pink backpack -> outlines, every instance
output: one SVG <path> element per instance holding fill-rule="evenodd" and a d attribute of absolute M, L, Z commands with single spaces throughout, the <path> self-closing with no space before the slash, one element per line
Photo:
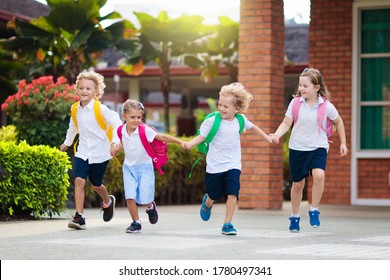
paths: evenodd
<path fill-rule="evenodd" d="M 326 121 L 326 125 L 325 129 L 322 125 L 322 123 L 325 117 L 327 105 L 329 101 L 326 98 L 323 103 L 319 104 L 317 116 L 318 122 L 318 130 L 320 133 L 320 129 L 324 130 L 326 133 L 327 137 L 329 137 L 333 135 L 334 131 L 334 124 L 332 120 L 331 120 L 327 117 Z M 292 114 L 292 115 L 294 123 L 296 123 L 299 114 L 299 110 L 302 102 L 300 102 L 300 97 L 296 97 L 293 99 Z"/>
<path fill-rule="evenodd" d="M 138 126 L 140 139 L 145 149 L 148 154 L 152 159 L 154 167 L 157 169 L 160 175 L 163 175 L 164 173 L 161 168 L 163 166 L 168 162 L 168 158 L 167 154 L 168 148 L 166 143 L 159 140 L 155 139 L 151 142 L 148 141 L 146 136 L 145 129 L 146 129 L 144 124 L 141 124 Z M 123 125 L 122 125 L 118 127 L 117 132 L 118 136 L 122 143 L 122 129 Z M 157 131 L 154 127 L 148 126 L 151 128 L 156 131 Z"/>

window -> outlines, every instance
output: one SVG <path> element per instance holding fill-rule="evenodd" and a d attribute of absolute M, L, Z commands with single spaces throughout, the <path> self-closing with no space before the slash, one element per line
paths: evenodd
<path fill-rule="evenodd" d="M 365 10 L 361 10 L 360 25 L 361 27 L 360 80 L 360 149 L 365 150 L 369 150 L 390 149 L 390 9 L 369 9 Z"/>

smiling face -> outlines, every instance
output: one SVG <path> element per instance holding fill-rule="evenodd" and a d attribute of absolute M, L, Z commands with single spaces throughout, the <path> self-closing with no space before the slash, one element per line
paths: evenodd
<path fill-rule="evenodd" d="M 228 120 L 233 120 L 235 116 L 235 115 L 238 111 L 235 106 L 233 100 L 234 102 L 234 97 L 231 95 L 225 95 L 227 96 L 220 95 L 219 101 L 218 104 L 218 110 L 220 111 L 221 115 L 222 118 Z"/>
<path fill-rule="evenodd" d="M 300 76 L 299 81 L 299 85 L 298 89 L 301 94 L 303 98 L 311 100 L 317 98 L 317 93 L 320 87 L 319 85 L 314 85 L 312 82 L 312 81 L 309 76 Z"/>
<path fill-rule="evenodd" d="M 143 116 L 143 112 L 144 113 L 142 109 L 135 109 L 129 108 L 127 112 L 123 114 L 122 115 L 123 119 L 125 120 L 127 124 L 126 126 L 129 132 L 130 131 L 134 131 L 142 121 Z"/>
<path fill-rule="evenodd" d="M 81 79 L 78 84 L 77 92 L 80 98 L 80 99 L 82 106 L 85 106 L 89 104 L 98 93 L 97 85 L 96 84 L 93 80 L 87 79 Z"/>

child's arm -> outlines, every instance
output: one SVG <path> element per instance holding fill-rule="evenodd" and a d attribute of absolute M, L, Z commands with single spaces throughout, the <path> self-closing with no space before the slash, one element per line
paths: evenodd
<path fill-rule="evenodd" d="M 252 131 L 256 134 L 260 136 L 270 143 L 272 143 L 272 137 L 266 134 L 261 128 L 256 125 L 253 124 L 253 128 L 252 126 L 251 131 Z"/>
<path fill-rule="evenodd" d="M 288 117 L 284 117 L 283 121 L 279 126 L 276 132 L 270 135 L 272 138 L 272 142 L 276 144 L 280 143 L 279 142 L 279 138 L 283 136 L 290 128 L 292 126 L 293 120 L 293 119 Z"/>
<path fill-rule="evenodd" d="M 201 143 L 205 141 L 205 137 L 204 137 L 200 135 L 197 136 L 191 140 L 187 142 L 184 142 L 182 146 L 184 146 L 182 147 L 188 150 Z"/>
<path fill-rule="evenodd" d="M 348 153 L 348 149 L 346 145 L 346 137 L 344 124 L 342 119 L 339 115 L 333 122 L 334 122 L 336 126 L 336 130 L 338 133 L 340 140 L 341 144 L 340 145 L 340 155 L 342 156 L 346 156 Z"/>
<path fill-rule="evenodd" d="M 173 136 L 167 134 L 157 133 L 157 135 L 155 137 L 157 140 L 168 143 L 174 143 L 180 145 L 181 145 L 185 142 Z"/>
<path fill-rule="evenodd" d="M 75 124 L 72 118 L 70 118 L 69 125 L 64 142 L 59 146 L 60 151 L 66 151 L 73 143 L 75 137 L 77 133 L 77 129 Z"/>

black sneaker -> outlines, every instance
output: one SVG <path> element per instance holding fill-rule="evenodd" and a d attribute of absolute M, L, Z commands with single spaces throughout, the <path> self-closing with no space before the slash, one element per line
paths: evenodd
<path fill-rule="evenodd" d="M 126 229 L 126 233 L 136 233 L 140 231 L 142 227 L 141 224 L 135 221 L 133 221 L 131 225 Z"/>
<path fill-rule="evenodd" d="M 84 218 L 77 212 L 76 211 L 75 215 L 72 220 L 68 223 L 68 227 L 80 230 L 85 230 L 86 228 L 85 218 Z"/>
<path fill-rule="evenodd" d="M 153 200 L 152 205 L 152 209 L 146 210 L 147 215 L 148 213 L 150 223 L 153 224 L 157 223 L 158 219 L 158 213 L 157 211 L 156 204 Z"/>
<path fill-rule="evenodd" d="M 111 200 L 110 206 L 106 208 L 102 207 L 103 215 L 103 220 L 106 222 L 110 221 L 113 218 L 115 206 L 116 200 L 115 196 L 111 195 L 109 195 L 109 196 Z"/>

